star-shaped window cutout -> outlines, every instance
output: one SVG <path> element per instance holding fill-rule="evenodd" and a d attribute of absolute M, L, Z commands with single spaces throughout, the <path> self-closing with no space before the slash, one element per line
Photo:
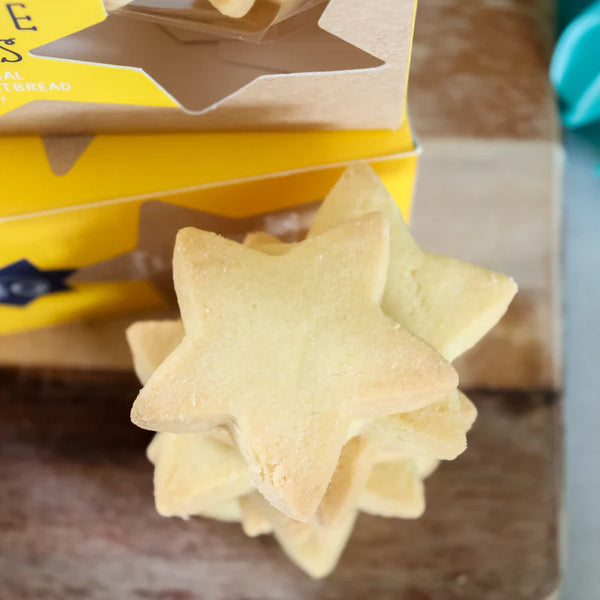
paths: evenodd
<path fill-rule="evenodd" d="M 57 292 L 66 291 L 70 289 L 65 280 L 76 271 L 71 269 L 55 270 L 46 270 L 40 269 L 25 259 L 24 259 L 0 268 L 0 304 L 19 306 L 25 306 L 41 296 Z"/>
<path fill-rule="evenodd" d="M 186 111 L 197 112 L 207 110 L 217 102 L 234 94 L 260 77 L 281 74 L 314 73 L 374 68 L 384 64 L 379 59 L 319 27 L 319 20 L 326 6 L 320 5 L 286 21 L 281 27 L 287 29 L 275 39 L 263 44 L 203 37 L 190 39 L 190 33 L 160 26 L 150 22 L 114 15 L 93 26 L 36 49 L 33 54 L 44 57 L 141 69 L 180 104 Z"/>

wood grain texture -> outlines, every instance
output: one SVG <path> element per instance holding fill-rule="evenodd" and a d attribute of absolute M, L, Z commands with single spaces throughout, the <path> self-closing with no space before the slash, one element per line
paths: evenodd
<path fill-rule="evenodd" d="M 414 226 L 416 237 L 427 248 L 514 275 L 521 291 L 499 326 L 470 352 L 456 362 L 463 385 L 510 389 L 562 389 L 560 279 L 561 238 L 560 234 L 563 161 L 556 104 L 547 74 L 553 43 L 556 4 L 548 0 L 420 0 L 417 16 L 409 92 L 409 113 L 424 150 L 420 163 L 415 197 Z"/>
<path fill-rule="evenodd" d="M 561 235 L 561 210 L 563 151 L 553 142 L 524 140 L 435 139 L 424 140 L 425 151 L 420 162 L 413 219 L 413 231 L 420 244 L 431 251 L 445 254 L 512 275 L 519 285 L 519 292 L 502 321 L 474 348 L 456 361 L 463 387 L 485 387 L 511 389 L 539 389 L 560 390 L 562 386 L 560 279 Z"/>
<path fill-rule="evenodd" d="M 336 572 L 327 580 L 315 583 L 289 563 L 271 538 L 247 539 L 239 526 L 195 519 L 188 522 L 158 517 L 152 503 L 151 469 L 143 454 L 150 435 L 129 424 L 128 411 L 138 386 L 132 376 L 122 374 L 69 372 L 65 373 L 0 371 L 0 597 L 4 600 L 88 600 L 303 599 L 493 600 L 540 600 L 551 597 L 558 587 L 558 531 L 561 470 L 561 409 L 558 397 L 547 394 L 471 393 L 481 415 L 469 439 L 469 451 L 455 462 L 445 464 L 427 481 L 428 507 L 425 517 L 416 521 L 386 520 L 362 515 Z"/>
<path fill-rule="evenodd" d="M 554 37 L 555 3 L 549 0 L 419 0 L 416 23 L 409 88 L 409 108 L 416 131 L 423 139 L 431 137 L 494 138 L 557 140 L 560 134 L 554 97 L 547 75 Z"/>

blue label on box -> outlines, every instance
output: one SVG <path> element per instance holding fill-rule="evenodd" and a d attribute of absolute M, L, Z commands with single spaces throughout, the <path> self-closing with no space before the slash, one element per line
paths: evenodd
<path fill-rule="evenodd" d="M 67 278 L 73 274 L 76 270 L 41 270 L 25 259 L 0 268 L 0 304 L 5 304 L 17 306 L 25 306 L 37 298 L 51 293 L 65 291 L 70 289 L 66 282 Z"/>

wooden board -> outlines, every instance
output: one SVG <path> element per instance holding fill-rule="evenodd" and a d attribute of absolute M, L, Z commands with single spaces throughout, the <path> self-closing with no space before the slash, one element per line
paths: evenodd
<path fill-rule="evenodd" d="M 477 347 L 457 362 L 463 385 L 523 389 L 562 389 L 560 306 L 560 230 L 563 159 L 556 102 L 547 73 L 554 42 L 555 3 L 550 0 L 505 0 L 498 2 L 482 2 L 475 0 L 419 0 L 409 90 L 411 120 L 424 149 L 419 168 L 414 211 L 415 236 L 426 248 L 513 274 L 521 291 L 500 326 Z"/>
<path fill-rule="evenodd" d="M 560 390 L 562 385 L 561 351 L 560 254 L 561 191 L 562 151 L 558 146 L 538 141 L 429 139 L 421 161 L 412 228 L 418 241 L 427 249 L 510 274 L 519 283 L 519 292 L 501 323 L 474 348 L 456 361 L 462 386 L 513 389 L 535 389 Z"/>
<path fill-rule="evenodd" d="M 149 435 L 128 423 L 128 412 L 138 384 L 129 375 L 3 371 L 0 375 L 0 593 L 1 600 L 96 600 L 295 599 L 346 600 L 370 598 L 404 600 L 541 600 L 554 597 L 558 584 L 558 557 L 557 526 L 560 509 L 561 453 L 561 409 L 558 397 L 539 393 L 471 393 L 481 415 L 470 437 L 469 450 L 455 462 L 445 464 L 427 481 L 428 507 L 425 517 L 414 522 L 361 516 L 337 571 L 325 581 L 315 582 L 288 563 L 272 538 L 247 539 L 237 525 L 194 519 L 188 522 L 158 517 L 152 503 L 152 469 L 143 454 Z"/>
<path fill-rule="evenodd" d="M 409 86 L 409 106 L 412 120 L 418 135 L 423 139 L 447 138 L 491 140 L 496 139 L 557 142 L 560 134 L 556 103 L 547 72 L 554 44 L 556 2 L 549 0 L 501 0 L 490 2 L 475 0 L 419 0 L 416 21 Z"/>

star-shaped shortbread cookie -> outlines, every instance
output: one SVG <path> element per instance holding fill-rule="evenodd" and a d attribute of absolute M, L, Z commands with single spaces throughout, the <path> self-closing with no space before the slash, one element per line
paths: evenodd
<path fill-rule="evenodd" d="M 142 385 L 146 383 L 157 368 L 165 359 L 182 341 L 184 334 L 183 324 L 181 320 L 159 320 L 155 321 L 149 320 L 136 322 L 129 326 L 126 331 L 127 341 L 131 351 L 135 372 Z"/>
<path fill-rule="evenodd" d="M 245 511 L 249 510 L 262 515 L 272 528 L 272 532 L 282 548 L 291 561 L 315 579 L 326 577 L 334 569 L 346 545 L 354 526 L 356 512 L 336 529 L 325 529 L 311 523 L 296 521 L 286 516 L 271 505 L 258 492 L 244 498 L 241 507 L 243 520 Z"/>
<path fill-rule="evenodd" d="M 359 510 L 373 515 L 394 518 L 414 519 L 420 517 L 425 509 L 425 494 L 423 480 L 434 471 L 438 464 L 438 460 L 421 457 L 399 459 L 393 455 L 374 464 L 364 488 L 361 493 L 357 503 Z"/>
<path fill-rule="evenodd" d="M 387 220 L 380 214 L 371 214 L 298 244 L 281 257 L 270 256 L 204 231 L 185 229 L 178 234 L 174 257 L 174 280 L 186 334 L 182 343 L 165 360 L 142 389 L 132 409 L 132 422 L 155 431 L 194 432 L 225 424 L 230 429 L 250 471 L 251 480 L 269 501 L 295 519 L 309 519 L 314 513 L 333 474 L 351 423 L 358 418 L 370 419 L 422 407 L 457 385 L 455 370 L 427 345 L 382 313 L 379 306 L 387 272 L 389 241 Z"/>
<path fill-rule="evenodd" d="M 450 258 L 422 251 L 412 237 L 395 202 L 381 181 L 369 166 L 361 164 L 349 167 L 328 195 L 316 215 L 308 235 L 316 235 L 347 220 L 375 211 L 385 215 L 390 225 L 390 257 L 388 277 L 382 303 L 384 311 L 431 345 L 450 362 L 477 343 L 498 321 L 505 312 L 517 290 L 515 282 L 505 275 Z M 441 459 L 453 459 L 466 448 L 466 440 L 464 436 L 476 414 L 474 407 L 464 395 L 453 392 L 443 402 L 428 407 L 422 411 L 395 415 L 369 423 L 363 431 L 366 436 L 383 441 L 400 451 L 408 445 L 413 449 L 418 440 L 433 442 L 436 448 L 426 444 L 433 452 L 424 454 Z M 470 421 L 464 429 L 464 421 Z M 455 421 L 450 426 L 448 420 Z"/>
<path fill-rule="evenodd" d="M 343 448 L 338 465 L 316 514 L 317 520 L 324 528 L 338 527 L 359 508 L 365 512 L 403 518 L 414 518 L 420 516 L 425 508 L 425 497 L 422 481 L 437 465 L 440 459 L 451 460 L 466 449 L 465 438 L 476 416 L 476 409 L 466 396 L 457 391 L 457 403 L 444 401 L 401 415 L 406 417 L 401 428 L 385 428 L 385 418 L 374 423 L 382 423 L 381 432 L 377 426 L 366 427 L 362 435 L 350 439 Z"/>
<path fill-rule="evenodd" d="M 201 431 L 227 424 L 249 469 L 251 481 L 270 503 L 294 519 L 307 520 L 313 516 L 333 475 L 350 426 L 357 419 L 372 419 L 423 407 L 457 387 L 457 375 L 450 365 L 429 346 L 387 316 L 379 308 L 389 264 L 389 225 L 383 215 L 374 213 L 344 224 L 297 244 L 282 256 L 270 256 L 205 231 L 185 229 L 178 234 L 174 254 L 174 280 L 185 331 L 184 340 L 153 373 L 132 407 L 132 421 L 146 429 L 176 433 Z"/>
<path fill-rule="evenodd" d="M 516 291 L 515 282 L 504 275 L 449 258 L 422 251 L 413 239 L 396 204 L 381 181 L 368 165 L 356 165 L 348 169 L 330 192 L 317 213 L 308 236 L 318 234 L 347 220 L 377 211 L 385 215 L 390 225 L 390 264 L 382 306 L 387 313 L 429 343 L 450 361 L 473 345 L 494 326 L 505 311 Z M 363 435 L 397 451 L 440 459 L 453 459 L 466 448 L 466 434 L 476 415 L 476 409 L 465 396 L 454 391 L 441 401 L 419 410 L 386 417 L 366 423 L 362 429 Z M 359 456 L 365 450 L 356 444 L 352 448 L 352 461 L 347 460 L 343 475 L 333 479 L 321 507 L 322 516 L 327 523 L 337 513 L 342 519 L 362 483 L 364 472 L 359 466 L 368 463 L 368 458 Z M 284 254 L 292 247 L 264 233 L 247 235 L 245 243 L 270 254 Z"/>
<path fill-rule="evenodd" d="M 375 211 L 385 214 L 390 226 L 390 253 L 389 270 L 381 307 L 385 312 L 432 346 L 450 362 L 477 343 L 497 322 L 504 313 L 518 288 L 510 277 L 458 260 L 423 251 L 413 239 L 398 207 L 382 182 L 368 165 L 359 164 L 348 168 L 330 192 L 317 213 L 308 235 L 318 235 L 347 220 L 354 219 Z"/>
<path fill-rule="evenodd" d="M 290 560 L 314 578 L 322 578 L 329 574 L 335 567 L 346 545 L 352 531 L 357 513 L 356 507 L 333 528 L 326 528 L 314 522 L 308 523 L 293 520 L 275 509 L 257 492 L 244 497 L 240 502 L 242 524 L 246 518 L 253 520 L 262 517 L 271 527 L 273 533 Z M 361 510 L 374 515 L 403 518 L 416 518 L 424 512 L 424 494 L 423 481 L 437 465 L 437 461 L 417 458 L 396 459 L 378 462 L 374 467 L 358 503 Z"/>
<path fill-rule="evenodd" d="M 502 317 L 518 289 L 514 281 L 505 275 L 458 260 L 423 251 L 415 242 L 393 198 L 370 166 L 358 163 L 348 168 L 329 193 L 315 215 L 308 237 L 320 234 L 348 220 L 356 219 L 373 212 L 381 212 L 390 224 L 390 249 L 389 270 L 382 302 L 384 311 L 431 345 L 448 360 L 452 361 L 479 341 Z M 246 235 L 246 244 L 272 254 L 285 254 L 292 244 L 283 244 L 277 238 L 261 232 Z"/>
<path fill-rule="evenodd" d="M 466 449 L 466 434 L 474 422 L 477 412 L 470 400 L 460 392 L 456 391 L 440 402 L 431 404 L 419 410 L 372 421 L 366 424 L 362 431 L 362 435 L 383 447 L 402 454 L 423 456 L 441 460 L 453 460 Z"/>
<path fill-rule="evenodd" d="M 236 519 L 237 514 L 231 510 L 224 512 L 223 508 L 239 497 L 252 491 L 247 468 L 238 451 L 232 445 L 203 433 L 176 434 L 170 433 L 158 433 L 148 448 L 148 457 L 154 465 L 154 485 L 156 510 L 163 516 L 172 516 L 187 517 L 193 515 L 215 516 L 215 510 L 221 508 L 221 520 Z M 231 514 L 231 519 L 225 519 L 224 514 Z"/>
<path fill-rule="evenodd" d="M 245 490 L 238 495 L 231 487 L 229 497 L 223 496 L 221 503 L 199 503 L 198 487 L 201 481 L 209 485 L 211 480 L 203 476 L 211 469 L 220 481 L 224 466 L 221 457 L 213 453 L 198 452 L 192 445 L 178 446 L 177 442 L 182 438 L 200 438 L 205 434 L 157 434 L 148 452 L 157 470 L 164 459 L 163 454 L 177 453 L 177 460 L 172 462 L 171 478 L 180 484 L 176 489 L 166 478 L 155 475 L 155 492 L 158 508 L 158 497 L 167 495 L 172 512 L 163 512 L 163 516 L 199 516 L 229 521 L 240 521 L 246 534 L 252 537 L 273 532 L 277 540 L 293 562 L 314 577 L 324 577 L 334 568 L 346 544 L 356 518 L 357 508 L 372 515 L 401 518 L 417 518 L 423 513 L 425 505 L 423 480 L 438 463 L 429 459 L 389 457 L 373 465 L 357 504 L 333 527 L 324 527 L 316 521 L 307 523 L 291 519 L 273 507 L 257 492 Z M 196 468 L 200 462 L 206 466 L 200 471 Z"/>
<path fill-rule="evenodd" d="M 207 433 L 176 434 L 158 433 L 148 448 L 148 457 L 155 466 L 154 486 L 157 509 L 164 516 L 199 516 L 228 521 L 240 521 L 246 535 L 253 537 L 273 532 L 292 561 L 314 577 L 324 577 L 335 567 L 349 537 L 358 507 L 371 514 L 413 519 L 421 515 L 425 506 L 423 479 L 435 468 L 437 461 L 425 458 L 403 457 L 394 452 L 382 450 L 364 438 L 354 436 L 344 447 L 336 470 L 317 514 L 317 519 L 307 523 L 293 520 L 273 508 L 255 491 L 248 491 L 247 469 L 240 456 L 233 458 L 234 449 L 230 435 L 219 428 Z M 140 380 L 144 381 L 178 343 L 182 335 L 181 323 L 177 321 L 147 321 L 135 323 L 128 329 L 127 336 Z M 138 368 L 144 366 L 143 376 Z"/>
<path fill-rule="evenodd" d="M 221 520 L 240 520 L 238 497 L 252 491 L 246 466 L 238 452 L 232 445 L 229 433 L 218 428 L 208 433 L 191 433 L 185 434 L 157 433 L 148 447 L 147 456 L 154 466 L 154 495 L 157 512 L 163 516 L 178 516 L 184 518 L 194 515 L 200 515 Z M 135 371 L 141 383 L 145 383 L 160 364 L 181 341 L 183 334 L 182 322 L 178 320 L 136 322 L 128 328 L 126 334 L 133 358 Z"/>
<path fill-rule="evenodd" d="M 436 457 L 448 458 L 448 448 L 461 448 L 461 443 L 474 418 L 474 409 L 463 395 L 465 411 L 448 411 L 445 403 L 437 403 L 409 413 L 401 437 L 377 439 L 355 436 L 344 445 L 335 471 L 316 513 L 316 521 L 324 528 L 339 528 L 355 513 L 359 504 L 367 512 L 382 513 L 372 499 L 385 498 L 388 513 L 391 502 L 396 501 L 395 516 L 410 518 L 424 509 L 424 495 L 421 480 L 414 479 L 404 488 L 377 476 L 379 470 L 374 467 L 382 462 L 391 463 L 398 461 L 402 464 L 396 467 L 406 480 L 406 473 L 413 473 L 413 456 L 419 456 L 419 461 L 435 461 Z M 157 510 L 165 516 L 214 516 L 213 498 L 219 493 L 224 500 L 228 484 L 233 491 L 228 505 L 235 504 L 238 493 L 234 486 L 239 485 L 245 490 L 247 471 L 242 461 L 235 463 L 236 477 L 231 477 L 232 459 L 229 449 L 234 443 L 228 432 L 222 428 L 215 428 L 208 433 L 180 434 L 190 439 L 183 443 L 177 443 L 178 434 L 157 434 L 148 451 L 149 458 L 157 468 L 154 480 Z M 138 377 L 143 384 L 173 349 L 181 342 L 183 331 L 181 321 L 139 321 L 128 328 L 127 335 Z M 251 517 L 243 519 L 245 533 L 253 536 L 264 532 L 264 521 L 254 522 Z M 201 451 L 191 454 L 202 445 L 208 445 L 205 460 Z M 159 461 L 159 443 L 168 457 Z M 195 481 L 186 484 L 186 478 L 193 474 Z M 366 487 L 372 473 L 377 482 L 371 481 Z M 171 473 L 168 478 L 160 473 Z M 226 514 L 233 513 L 229 507 Z M 162 461 L 161 472 L 157 471 Z M 210 464 L 202 466 L 207 460 Z"/>

